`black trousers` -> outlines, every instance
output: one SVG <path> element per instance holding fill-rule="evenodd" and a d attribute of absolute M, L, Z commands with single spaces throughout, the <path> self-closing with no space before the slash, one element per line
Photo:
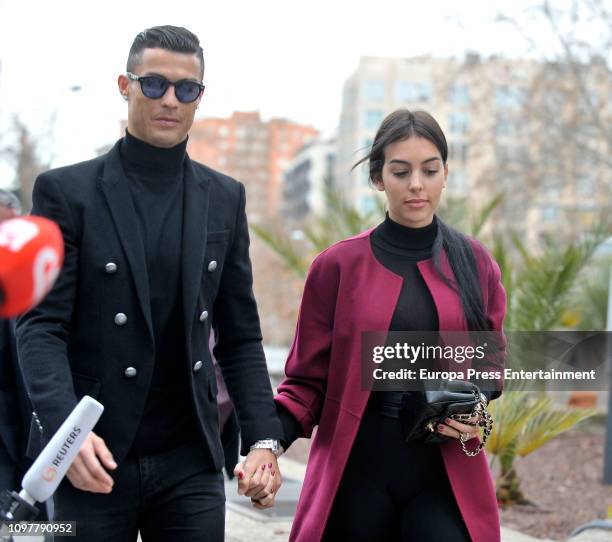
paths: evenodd
<path fill-rule="evenodd" d="M 455 500 L 442 459 L 439 446 L 416 442 L 406 443 L 403 439 L 399 420 L 383 416 L 369 405 L 363 418 L 332 508 L 324 537 L 325 542 L 348 540 L 352 542 L 470 542 L 470 537 Z"/>
<path fill-rule="evenodd" d="M 225 506 L 224 482 L 221 472 L 213 469 L 203 444 L 199 442 L 151 456 L 128 457 L 115 471 L 110 473 L 114 480 L 114 486 L 111 494 L 98 494 L 75 489 L 67 479 L 63 481 L 55 495 L 55 521 L 76 521 L 76 540 L 86 542 L 110 541 L 117 542 L 136 542 L 139 530 L 144 542 L 199 542 L 203 541 L 220 542 L 224 540 Z"/>

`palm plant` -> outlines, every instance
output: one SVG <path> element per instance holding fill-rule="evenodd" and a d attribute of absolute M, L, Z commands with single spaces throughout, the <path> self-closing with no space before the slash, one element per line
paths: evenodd
<path fill-rule="evenodd" d="M 609 296 L 609 289 L 610 281 L 609 274 L 612 267 L 612 258 L 607 258 L 599 259 L 594 267 L 584 278 L 583 286 L 575 297 L 574 302 L 575 309 L 569 312 L 564 315 L 564 322 L 574 322 L 576 327 L 582 330 L 592 330 L 605 329 L 606 325 L 607 309 L 607 304 Z"/>
<path fill-rule="evenodd" d="M 515 462 L 518 457 L 524 457 L 535 451 L 551 439 L 593 416 L 596 411 L 589 409 L 579 409 L 565 410 L 558 407 L 545 392 L 527 392 L 517 388 L 507 390 L 501 397 L 489 405 L 489 410 L 495 421 L 493 431 L 485 446 L 488 453 L 499 459 L 500 471 L 496 481 L 496 493 L 499 504 L 506 506 L 516 504 L 533 504 L 523 493 L 515 466 Z"/>
<path fill-rule="evenodd" d="M 578 277 L 591 259 L 596 248 L 609 235 L 607 227 L 599 227 L 577 243 L 561 249 L 551 240 L 547 240 L 541 255 L 533 256 L 516 236 L 511 239 L 520 256 L 521 265 L 514 265 L 509 258 L 507 246 L 500 237 L 496 237 L 493 244 L 493 254 L 502 271 L 502 279 L 507 295 L 507 311 L 505 325 L 506 331 L 547 331 L 561 327 L 568 310 L 573 306 L 579 284 Z M 530 503 L 521 490 L 520 483 L 515 467 L 515 458 L 527 456 L 552 438 L 594 415 L 596 411 L 584 409 L 567 411 L 556 406 L 545 393 L 527 392 L 521 389 L 506 387 L 512 393 L 505 393 L 489 407 L 495 421 L 495 429 L 486 446 L 488 452 L 499 459 L 500 473 L 496 483 L 498 501 L 503 505 Z"/>
<path fill-rule="evenodd" d="M 507 313 L 504 327 L 509 330 L 534 331 L 547 331 L 560 326 L 565 312 L 574 305 L 573 301 L 579 288 L 578 278 L 590 261 L 596 249 L 610 234 L 610 226 L 602 225 L 591 231 L 578 241 L 565 247 L 559 247 L 558 243 L 549 238 L 545 240 L 543 249 L 539 255 L 532 255 L 517 236 L 512 236 L 512 242 L 520 257 L 520 264 L 516 265 L 510 261 L 507 245 L 499 236 L 493 240 L 493 255 L 500 266 L 502 273 L 502 281 L 507 292 Z"/>
<path fill-rule="evenodd" d="M 361 232 L 378 223 L 384 215 L 384 205 L 380 199 L 376 198 L 376 210 L 366 213 L 361 213 L 355 208 L 346 204 L 338 191 L 327 185 L 324 193 L 327 211 L 325 215 L 319 216 L 308 226 L 304 227 L 303 233 L 308 245 L 295 241 L 285 232 L 279 233 L 267 228 L 255 225 L 251 226 L 255 234 L 261 239 L 282 259 L 286 266 L 302 278 L 306 276 L 309 266 L 315 256 L 336 242 Z"/>

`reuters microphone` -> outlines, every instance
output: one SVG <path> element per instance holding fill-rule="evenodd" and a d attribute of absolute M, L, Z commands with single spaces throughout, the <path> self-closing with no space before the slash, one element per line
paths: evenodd
<path fill-rule="evenodd" d="M 36 216 L 27 216 L 4 221 L 0 224 L 0 317 L 9 318 L 22 314 L 39 303 L 52 287 L 60 271 L 64 256 L 64 243 L 60 229 L 55 223 L 45 218 Z"/>
<path fill-rule="evenodd" d="M 45 447 L 22 479 L 22 489 L 19 493 L 6 491 L 0 498 L 0 527 L 3 522 L 28 520 L 34 518 L 38 511 L 34 506 L 35 502 L 43 502 L 52 496 L 74 460 L 85 440 L 99 419 L 104 409 L 103 405 L 89 396 L 84 396 Z M 4 533 L 0 530 L 0 536 Z"/>

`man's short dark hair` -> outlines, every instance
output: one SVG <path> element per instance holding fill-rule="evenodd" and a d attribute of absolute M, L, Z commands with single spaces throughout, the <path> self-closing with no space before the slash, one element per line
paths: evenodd
<path fill-rule="evenodd" d="M 127 63 L 127 71 L 132 73 L 141 60 L 143 50 L 147 48 L 159 48 L 173 52 L 190 53 L 196 54 L 200 62 L 201 68 L 201 77 L 203 80 L 204 68 L 203 48 L 200 45 L 198 37 L 194 34 L 185 28 L 167 25 L 149 28 L 139 33 L 134 40 L 129 53 Z"/>

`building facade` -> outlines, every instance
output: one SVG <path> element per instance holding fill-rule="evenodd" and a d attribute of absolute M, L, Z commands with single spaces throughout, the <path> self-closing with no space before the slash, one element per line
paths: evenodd
<path fill-rule="evenodd" d="M 283 200 L 281 211 L 285 223 L 292 225 L 300 224 L 313 215 L 323 215 L 327 210 L 325 193 L 327 188 L 332 188 L 335 184 L 334 178 L 336 147 L 335 138 L 318 138 L 305 145 L 297 154 L 284 174 L 283 191 Z"/>
<path fill-rule="evenodd" d="M 266 122 L 261 119 L 258 112 L 235 112 L 230 118 L 207 118 L 195 121 L 191 130 L 188 150 L 191 157 L 244 183 L 247 191 L 247 211 L 251 223 L 261 223 L 279 213 L 282 196 L 282 175 L 298 150 L 317 136 L 317 131 L 311 126 L 304 126 L 285 119 L 272 119 Z"/>
<path fill-rule="evenodd" d="M 603 63 L 584 66 L 570 66 L 534 61 L 467 55 L 463 60 L 428 57 L 400 58 L 361 57 L 358 68 L 345 82 L 338 133 L 338 149 L 335 178 L 345 198 L 364 212 L 373 210 L 376 194 L 369 185 L 367 166 L 350 169 L 370 148 L 377 129 L 386 115 L 397 108 L 424 109 L 434 116 L 446 134 L 449 151 L 447 196 L 464 199 L 471 210 L 482 209 L 496 194 L 503 193 L 503 200 L 492 216 L 489 225 L 512 225 L 514 231 L 529 242 L 536 242 L 544 235 L 553 234 L 571 238 L 595 222 L 608 206 L 611 183 L 608 157 L 612 146 L 612 136 L 602 128 L 612 119 L 609 103 L 612 93 L 612 75 Z"/>

